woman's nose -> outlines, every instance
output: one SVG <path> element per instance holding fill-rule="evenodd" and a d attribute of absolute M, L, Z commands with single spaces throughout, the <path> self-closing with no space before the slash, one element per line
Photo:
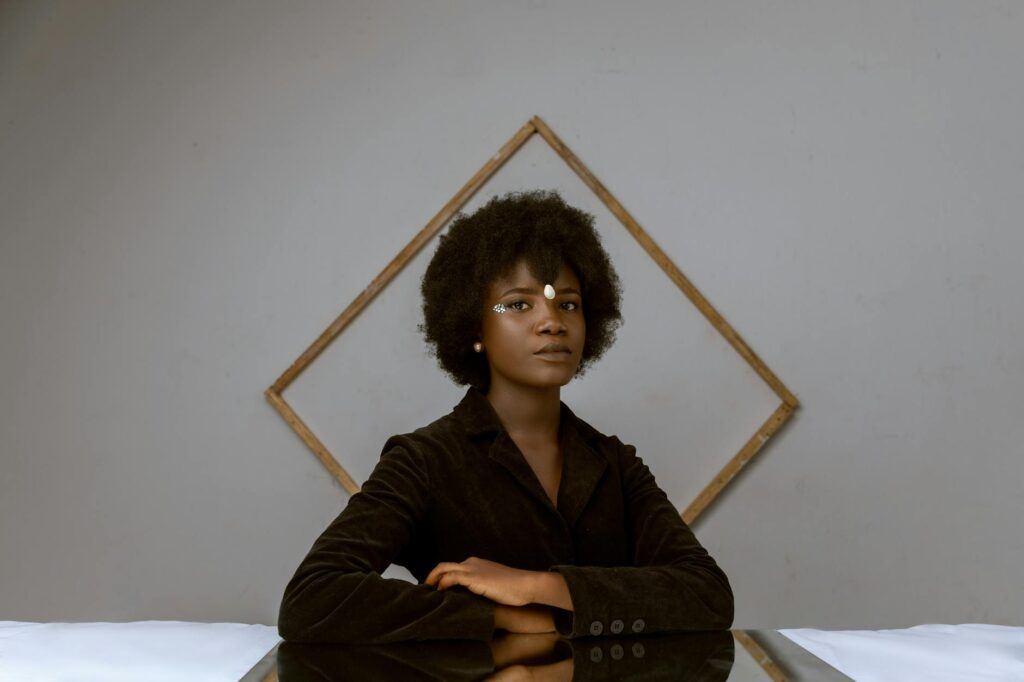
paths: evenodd
<path fill-rule="evenodd" d="M 557 305 L 551 303 L 542 307 L 542 313 L 538 323 L 537 332 L 543 334 L 564 334 L 567 330 L 561 318 Z"/>

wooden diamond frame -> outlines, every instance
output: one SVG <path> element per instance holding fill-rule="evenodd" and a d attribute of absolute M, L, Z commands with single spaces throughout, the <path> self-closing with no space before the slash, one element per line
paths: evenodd
<path fill-rule="evenodd" d="M 785 423 L 799 404 L 797 399 L 743 340 L 625 209 L 539 117 L 533 117 L 472 177 L 321 334 L 264 393 L 267 399 L 340 484 L 352 495 L 360 488 L 345 469 L 284 399 L 282 393 L 357 316 L 474 195 L 487 180 L 535 134 L 539 134 L 610 210 L 664 272 L 782 401 L 777 408 L 686 508 L 680 515 L 688 525 L 700 515 Z"/>

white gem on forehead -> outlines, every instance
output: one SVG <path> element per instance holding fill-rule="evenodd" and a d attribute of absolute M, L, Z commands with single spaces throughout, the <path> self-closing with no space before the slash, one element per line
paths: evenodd
<path fill-rule="evenodd" d="M 550 284 L 546 284 L 544 287 L 544 295 L 547 299 L 551 300 L 555 298 L 555 291 L 554 287 Z"/>

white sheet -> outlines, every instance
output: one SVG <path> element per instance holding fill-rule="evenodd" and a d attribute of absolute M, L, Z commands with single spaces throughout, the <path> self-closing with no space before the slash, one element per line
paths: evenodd
<path fill-rule="evenodd" d="M 192 680 L 207 682 L 236 682 L 280 640 L 275 627 L 230 623 L 194 623 L 170 621 L 149 621 L 125 623 L 35 623 L 0 621 L 0 679 L 4 682 L 136 682 L 143 680 L 154 682 Z"/>
<path fill-rule="evenodd" d="M 778 632 L 858 682 L 877 682 L 926 680 L 930 682 L 1001 681 L 1024 681 L 1024 628 L 982 624 L 944 625 L 931 624 L 896 630 L 856 631 L 827 631 L 811 629 L 787 629 Z"/>

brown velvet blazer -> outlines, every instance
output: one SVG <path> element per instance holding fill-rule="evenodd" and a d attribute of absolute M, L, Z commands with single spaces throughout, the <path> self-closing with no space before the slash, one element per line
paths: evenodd
<path fill-rule="evenodd" d="M 557 570 L 566 580 L 575 612 L 554 609 L 557 629 L 564 636 L 620 636 L 643 633 L 729 628 L 733 617 L 733 597 L 727 578 L 691 532 L 632 446 L 598 432 L 561 404 L 560 439 L 564 465 L 555 507 L 483 393 L 472 387 L 451 413 L 412 433 L 390 437 L 370 478 L 317 540 L 285 589 L 277 626 L 283 639 L 296 642 L 385 642 L 432 639 L 491 639 L 494 627 L 494 604 L 461 588 L 442 590 L 379 576 L 392 562 L 405 567 L 421 582 L 440 561 L 459 562 L 474 556 L 527 570 Z"/>

